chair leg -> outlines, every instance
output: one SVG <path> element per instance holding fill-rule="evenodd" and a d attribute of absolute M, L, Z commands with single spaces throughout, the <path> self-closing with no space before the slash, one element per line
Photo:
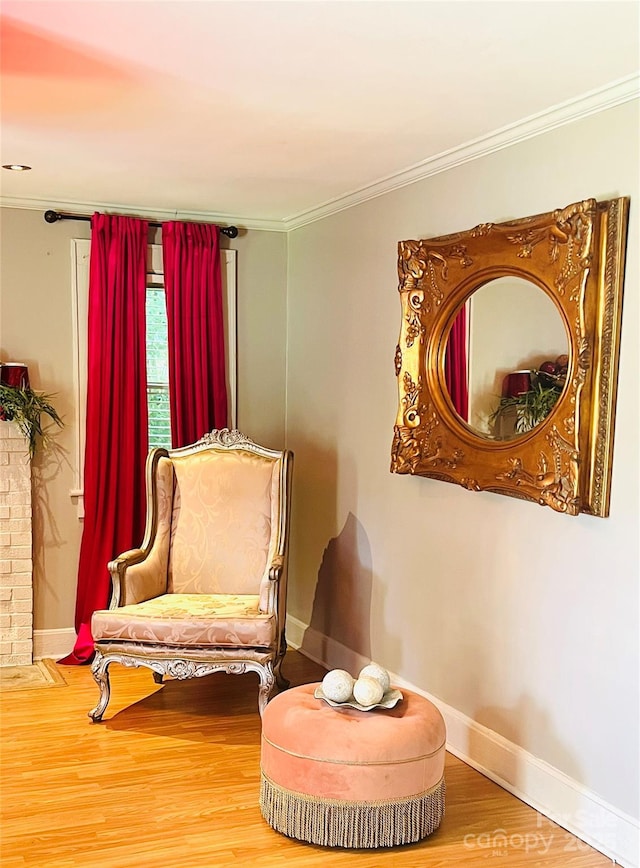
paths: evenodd
<path fill-rule="evenodd" d="M 290 685 L 290 681 L 283 676 L 281 669 L 282 665 L 287 649 L 287 644 L 284 629 L 281 636 L 278 656 L 275 662 L 275 672 L 276 684 L 279 690 L 284 690 L 288 689 Z"/>
<path fill-rule="evenodd" d="M 111 661 L 105 659 L 101 652 L 96 650 L 94 660 L 92 664 L 92 674 L 100 689 L 100 697 L 98 703 L 95 708 L 88 712 L 88 715 L 93 722 L 100 722 L 108 704 L 110 697 L 110 684 L 108 668 Z"/>
<path fill-rule="evenodd" d="M 260 665 L 258 671 L 260 681 L 258 701 L 259 711 L 261 718 L 268 702 L 274 686 L 275 678 L 272 664 L 270 662 L 264 665 Z"/>
<path fill-rule="evenodd" d="M 277 687 L 281 691 L 288 689 L 290 685 L 290 681 L 282 674 L 282 668 L 283 658 L 279 658 L 275 666 L 275 678 Z"/>

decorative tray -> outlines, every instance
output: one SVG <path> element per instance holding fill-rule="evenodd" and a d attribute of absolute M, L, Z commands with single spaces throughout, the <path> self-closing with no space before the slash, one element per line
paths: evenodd
<path fill-rule="evenodd" d="M 357 710 L 366 712 L 377 708 L 386 709 L 392 709 L 403 697 L 402 693 L 398 690 L 392 688 L 385 693 L 379 703 L 373 705 L 365 706 L 358 703 L 354 699 L 344 702 L 336 702 L 327 698 L 324 694 L 321 684 L 314 690 L 314 697 L 323 700 L 331 706 L 336 708 L 349 707 Z"/>

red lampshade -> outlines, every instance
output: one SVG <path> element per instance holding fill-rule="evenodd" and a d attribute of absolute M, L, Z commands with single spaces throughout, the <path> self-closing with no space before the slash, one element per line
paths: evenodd
<path fill-rule="evenodd" d="M 503 379 L 502 396 L 511 398 L 523 394 L 531 389 L 531 372 L 527 370 L 525 371 L 516 371 L 509 374 Z"/>
<path fill-rule="evenodd" d="M 15 362 L 0 363 L 0 384 L 21 389 L 29 388 L 29 378 L 27 365 Z"/>

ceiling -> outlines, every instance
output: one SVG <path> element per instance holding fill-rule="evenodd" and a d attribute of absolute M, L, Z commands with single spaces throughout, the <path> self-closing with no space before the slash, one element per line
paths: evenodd
<path fill-rule="evenodd" d="M 481 152 L 607 105 L 638 97 L 639 3 L 528 0 L 422 2 L 351 0 L 258 0 L 216 0 L 66 1 L 2 0 L 1 162 L 32 165 L 30 172 L 0 172 L 4 204 L 102 207 L 125 212 L 220 216 L 247 225 L 288 228 Z"/>

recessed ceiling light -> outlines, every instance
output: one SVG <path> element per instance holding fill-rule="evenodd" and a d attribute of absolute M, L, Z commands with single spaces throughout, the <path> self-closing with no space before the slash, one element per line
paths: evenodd
<path fill-rule="evenodd" d="M 8 164 L 1 167 L 11 171 L 19 171 L 17 172 L 31 170 L 32 167 L 26 165 L 20 164 Z"/>

